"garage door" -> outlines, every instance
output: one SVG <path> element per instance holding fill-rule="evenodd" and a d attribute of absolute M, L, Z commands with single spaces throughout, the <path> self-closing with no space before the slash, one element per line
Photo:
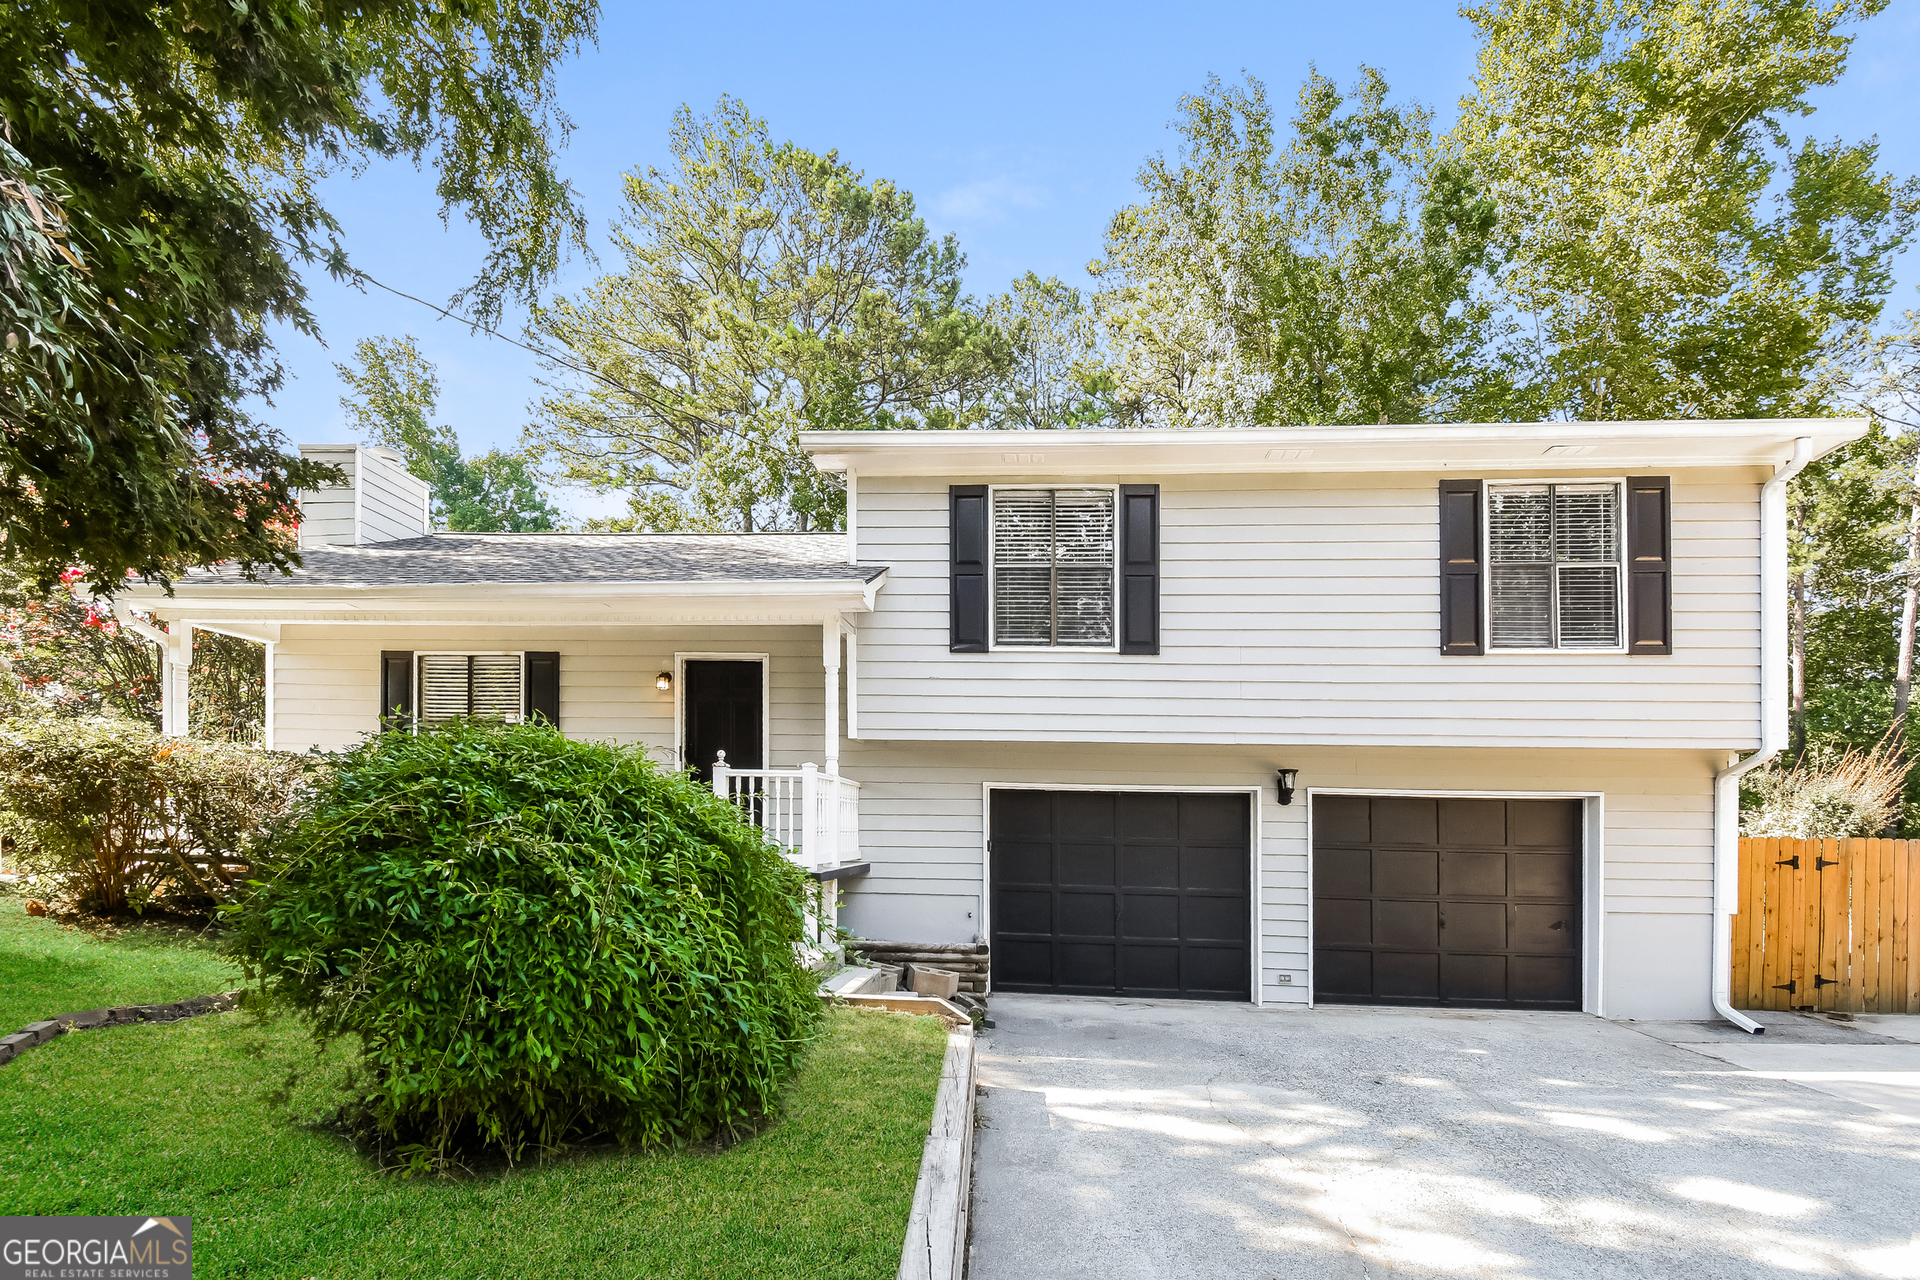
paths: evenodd
<path fill-rule="evenodd" d="M 1000 790 L 991 792 L 990 831 L 992 982 L 998 991 L 1243 1000 L 1250 998 L 1249 801 L 1248 795 Z"/>
<path fill-rule="evenodd" d="M 1580 1008 L 1580 803 L 1548 801 L 1319 796 L 1313 801 L 1314 998 L 1321 1002 L 1561 1009 Z"/>

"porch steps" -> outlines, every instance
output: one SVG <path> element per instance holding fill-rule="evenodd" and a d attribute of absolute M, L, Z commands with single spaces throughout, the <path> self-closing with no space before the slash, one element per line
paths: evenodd
<path fill-rule="evenodd" d="M 887 966 L 866 967 L 849 966 L 826 978 L 821 984 L 822 996 L 846 996 L 892 992 L 898 987 L 899 968 Z"/>

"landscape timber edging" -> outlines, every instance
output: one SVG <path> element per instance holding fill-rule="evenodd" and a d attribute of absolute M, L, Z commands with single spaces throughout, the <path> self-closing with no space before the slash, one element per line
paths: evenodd
<path fill-rule="evenodd" d="M 4 1065 L 23 1052 L 73 1030 L 89 1030 L 103 1027 L 151 1022 L 169 1022 L 231 1010 L 238 1006 L 241 992 L 237 990 L 194 997 L 166 1004 L 116 1006 L 64 1014 L 29 1024 L 17 1033 L 0 1038 L 0 1065 Z"/>
<path fill-rule="evenodd" d="M 977 1078 L 975 1034 L 970 1024 L 964 1023 L 949 1030 L 947 1050 L 908 1221 L 897 1280 L 962 1280 L 965 1271 L 970 1203 Z"/>

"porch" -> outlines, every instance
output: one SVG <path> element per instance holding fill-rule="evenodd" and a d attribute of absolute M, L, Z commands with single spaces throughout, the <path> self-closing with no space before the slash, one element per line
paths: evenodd
<path fill-rule="evenodd" d="M 807 762 L 794 769 L 732 769 L 721 752 L 711 771 L 714 794 L 733 803 L 751 823 L 787 852 L 788 857 L 815 879 L 827 884 L 865 874 L 869 865 L 861 860 L 859 826 L 859 783 Z M 828 923 L 833 920 L 832 903 L 838 893 L 828 890 Z"/>

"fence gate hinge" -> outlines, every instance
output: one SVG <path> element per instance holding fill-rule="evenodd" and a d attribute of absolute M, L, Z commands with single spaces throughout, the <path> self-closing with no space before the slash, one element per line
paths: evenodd
<path fill-rule="evenodd" d="M 1824 870 L 1826 867 L 1839 865 L 1839 860 L 1826 860 L 1816 855 L 1815 870 Z"/>
<path fill-rule="evenodd" d="M 1824 985 L 1839 985 L 1838 980 L 1826 978 L 1817 974 L 1812 982 L 1816 991 Z"/>
<path fill-rule="evenodd" d="M 1773 989 L 1786 991 L 1790 995 L 1797 994 L 1797 978 L 1785 984 L 1776 985 Z"/>
<path fill-rule="evenodd" d="M 1800 869 L 1800 864 L 1799 857 L 1797 854 L 1788 859 L 1776 861 L 1776 866 L 1787 866 L 1797 870 Z"/>

